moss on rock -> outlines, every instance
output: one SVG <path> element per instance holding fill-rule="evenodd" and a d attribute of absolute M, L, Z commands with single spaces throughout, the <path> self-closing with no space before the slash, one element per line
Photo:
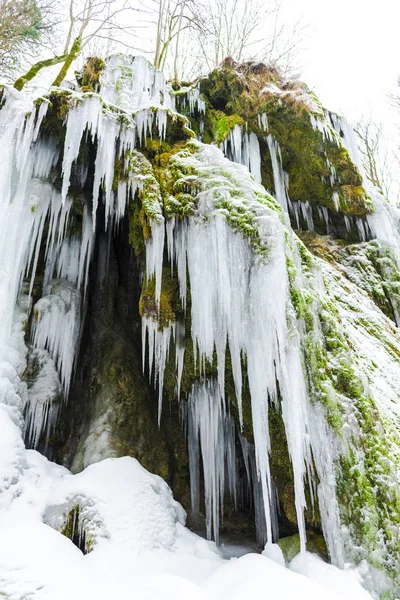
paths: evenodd
<path fill-rule="evenodd" d="M 75 73 L 77 80 L 83 91 L 92 91 L 96 92 L 99 90 L 100 82 L 100 76 L 105 68 L 105 64 L 104 60 L 96 56 L 87 58 L 85 62 L 81 71 Z"/>
<path fill-rule="evenodd" d="M 313 93 L 301 82 L 285 80 L 275 68 L 253 63 L 240 64 L 227 60 L 220 67 L 198 82 L 197 86 L 204 100 L 205 114 L 200 116 L 196 111 L 190 118 L 191 126 L 206 143 L 215 142 L 221 144 L 235 124 L 243 125 L 247 130 L 255 132 L 260 143 L 262 180 L 266 188 L 273 191 L 272 167 L 266 137 L 267 133 L 273 135 L 281 149 L 283 170 L 288 174 L 289 187 L 288 192 L 292 202 L 307 202 L 311 205 L 315 222 L 319 221 L 317 208 L 322 206 L 328 209 L 333 220 L 338 220 L 338 215 L 360 218 L 364 218 L 373 211 L 372 203 L 362 186 L 361 176 L 343 145 L 340 137 L 332 128 L 327 119 L 322 128 L 315 124 L 325 118 L 322 106 Z M 336 226 L 336 233 L 347 238 L 347 228 Z M 268 124 L 266 129 L 266 120 L 261 118 L 264 114 L 267 118 Z"/>

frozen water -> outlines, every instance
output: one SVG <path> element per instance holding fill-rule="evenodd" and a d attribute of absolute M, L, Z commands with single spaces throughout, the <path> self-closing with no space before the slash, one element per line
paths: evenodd
<path fill-rule="evenodd" d="M 277 201 L 285 212 L 288 212 L 288 196 L 287 192 L 288 184 L 288 179 L 287 174 L 283 171 L 281 153 L 279 145 L 270 133 L 266 138 L 268 145 L 272 164 L 274 183 L 274 195 Z"/>
<path fill-rule="evenodd" d="M 242 125 L 235 125 L 222 144 L 222 148 L 226 156 L 231 160 L 237 163 L 245 165 L 249 169 L 257 183 L 261 183 L 261 158 L 259 142 L 255 132 L 243 132 Z"/>

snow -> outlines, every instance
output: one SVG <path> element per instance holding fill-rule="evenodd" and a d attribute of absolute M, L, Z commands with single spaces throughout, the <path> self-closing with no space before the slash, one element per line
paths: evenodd
<path fill-rule="evenodd" d="M 184 526 L 185 511 L 173 499 L 167 484 L 160 478 L 147 472 L 134 458 L 107 459 L 86 469 L 78 475 L 72 475 L 67 470 L 48 461 L 35 451 L 25 451 L 13 428 L 6 426 L 1 431 L 9 431 L 8 447 L 13 453 L 18 447 L 24 456 L 18 467 L 19 493 L 13 497 L 7 510 L 2 502 L 0 506 L 0 592 L 9 600 L 28 598 L 35 600 L 66 600 L 72 597 L 78 600 L 94 597 L 99 600 L 117 597 L 123 600 L 135 596 L 152 600 L 160 599 L 185 600 L 189 597 L 200 600 L 213 600 L 219 598 L 243 598 L 242 593 L 249 593 L 255 600 L 265 598 L 266 589 L 271 600 L 286 598 L 365 600 L 370 597 L 348 573 L 352 585 L 349 591 L 343 586 L 339 595 L 333 592 L 338 586 L 334 578 L 342 575 L 338 569 L 329 565 L 329 587 L 323 579 L 328 565 L 309 556 L 313 577 L 322 584 L 295 573 L 267 557 L 251 553 L 240 558 L 224 559 L 213 544 L 188 531 Z M 95 540 L 93 550 L 85 555 L 66 537 L 57 531 L 63 524 L 67 511 L 78 503 L 81 508 L 82 526 Z"/>
<path fill-rule="evenodd" d="M 245 598 L 265 598 L 267 593 L 268 598 L 307 600 L 319 598 L 326 600 L 338 600 L 338 598 L 347 596 L 340 596 L 326 586 L 288 570 L 283 566 L 264 556 L 250 554 L 229 562 L 214 574 L 207 583 L 211 598 L 223 600 L 239 600 Z M 348 596 L 355 600 L 356 596 Z"/>
<path fill-rule="evenodd" d="M 305 573 L 298 554 L 290 563 L 290 569 L 297 573 L 303 574 L 316 581 L 326 586 L 331 590 L 340 596 L 347 596 L 352 597 L 358 600 L 368 600 L 371 596 L 361 586 L 360 577 L 354 570 L 339 570 L 333 566 L 324 562 L 321 558 L 314 554 L 307 552 L 307 567 Z"/>
<path fill-rule="evenodd" d="M 282 551 L 278 544 L 274 544 L 268 541 L 263 551 L 262 555 L 281 565 L 281 566 L 285 566 L 285 559 Z"/>

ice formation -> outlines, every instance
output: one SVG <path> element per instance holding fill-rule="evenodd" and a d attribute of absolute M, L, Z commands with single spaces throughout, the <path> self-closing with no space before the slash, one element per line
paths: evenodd
<path fill-rule="evenodd" d="M 284 211 L 288 212 L 288 196 L 287 192 L 288 184 L 288 175 L 283 171 L 281 153 L 279 145 L 270 133 L 266 138 L 267 140 L 272 165 L 274 182 L 274 196 Z"/>
<path fill-rule="evenodd" d="M 354 438 L 362 435 L 346 396 L 340 398 L 346 437 L 339 441 L 327 419 L 327 408 L 311 401 L 304 363 L 304 341 L 324 344 L 318 301 L 335 303 L 343 330 L 350 340 L 356 373 L 391 427 L 390 413 L 397 409 L 400 375 L 395 353 L 397 337 L 367 299 L 328 264 L 316 263 L 305 275 L 296 237 L 290 229 L 287 212 L 314 229 L 310 203 L 291 203 L 279 145 L 268 131 L 268 116 L 264 112 L 257 121 L 264 131 L 272 165 L 275 200 L 261 186 L 261 157 L 258 136 L 236 124 L 222 145 L 227 160 L 217 147 L 192 141 L 191 152 L 180 159 L 198 175 L 197 188 L 192 195 L 196 208 L 183 219 L 163 213 L 161 191 L 156 184 L 145 250 L 143 281 L 148 285 L 154 278 L 156 315 L 142 317 L 143 366 L 158 389 L 158 419 L 161 424 L 164 376 L 170 352 L 174 346 L 178 399 L 185 356 L 183 341 L 187 332 L 191 338 L 197 380 L 185 400 L 192 508 L 199 511 L 201 480 L 204 484 L 207 536 L 217 541 L 225 494 L 237 505 L 240 495 L 252 494 L 258 538 L 270 550 L 278 535 L 278 498 L 270 467 L 271 442 L 268 415 L 271 408 L 281 413 L 293 472 L 295 507 L 302 554 L 292 568 L 304 570 L 306 489 L 309 485 L 311 502 L 318 501 L 325 538 L 334 564 L 343 567 L 355 546 L 349 531 L 342 527 L 336 489 L 337 463 L 348 449 L 357 454 Z M 35 523 L 29 535 L 51 536 L 41 521 L 60 531 L 69 524 L 65 517 L 73 513 L 72 532 L 94 545 L 94 567 L 100 572 L 115 547 L 117 556 L 137 557 L 141 552 L 161 552 L 168 551 L 205 560 L 211 588 L 216 595 L 222 589 L 218 581 L 221 560 L 211 545 L 184 530 L 184 511 L 174 500 L 166 483 L 142 469 L 132 458 L 104 461 L 75 476 L 23 447 L 21 431 L 32 449 L 44 444 L 56 425 L 60 404 L 68 400 L 81 335 L 100 204 L 104 205 L 104 227 L 112 232 L 125 213 L 128 200 L 145 191 L 145 160 L 136 171 L 129 161 L 138 157 L 134 150 L 156 129 L 161 140 L 165 138 L 168 113 L 174 110 L 174 98 L 161 75 L 143 59 L 117 56 L 109 59 L 101 79 L 101 95 L 71 94 L 63 149 L 38 135 L 49 104 L 45 100 L 34 106 L 12 89 L 3 88 L 0 128 L 1 145 L 7 148 L 0 183 L 0 419 L 3 433 L 0 442 L 0 509 L 12 509 L 14 528 L 25 509 Z M 397 211 L 374 196 L 375 213 L 368 217 L 368 231 L 363 220 L 345 217 L 346 228 L 357 227 L 362 241 L 371 233 L 400 252 Z M 82 188 L 89 185 L 89 172 L 78 162 L 83 139 L 95 145 L 91 215 L 84 205 L 80 231 L 70 228 L 73 182 L 79 179 Z M 159 324 L 166 257 L 172 273 L 176 273 L 183 310 L 190 318 L 190 333 L 181 321 Z M 354 144 L 348 124 L 331 114 L 330 123 L 314 116 L 312 123 L 327 138 L 342 137 L 356 163 Z M 312 285 L 314 295 L 308 296 L 309 317 L 313 322 L 313 339 L 295 312 L 293 286 L 303 290 Z M 244 437 L 242 399 L 245 376 L 249 386 L 254 445 Z M 238 412 L 237 423 L 230 412 L 232 400 L 225 394 L 225 371 L 229 354 Z M 375 338 L 351 311 L 355 297 L 364 321 L 384 330 L 382 346 L 376 351 Z M 204 99 L 193 89 L 188 96 L 190 112 L 205 113 Z M 257 598 L 265 580 L 259 575 L 239 588 Z M 44 250 L 41 297 L 33 305 L 35 276 Z M 8 559 L 0 543 L 0 557 L 10 573 L 20 565 L 13 548 Z M 49 181 L 62 150 L 62 182 L 60 191 Z M 30 388 L 21 378 L 27 366 L 26 354 L 37 372 Z M 57 585 L 39 570 L 35 590 L 45 584 L 53 595 Z M 278 582 L 280 570 L 267 557 L 258 558 Z M 122 160 L 126 177 L 115 186 L 115 164 Z M 326 207 L 319 207 L 319 217 L 329 233 L 329 217 Z M 328 381 L 324 381 L 326 395 L 333 405 L 338 399 Z M 2 512 L 0 518 L 7 544 L 13 539 Z M 23 332 L 29 319 L 32 335 L 26 347 Z M 204 597 L 194 585 L 182 595 Z M 370 356 L 380 355 L 373 380 Z M 243 461 L 246 475 L 239 483 L 238 460 Z M 303 579 L 293 574 L 290 595 Z M 212 378 L 206 376 L 206 366 L 217 364 Z M 35 561 L 29 557 L 29 578 L 35 574 Z M 121 598 L 130 585 L 129 576 L 121 585 Z M 219 597 L 240 597 L 225 589 Z M 7 586 L 14 592 L 12 576 L 7 573 Z M 318 584 L 310 595 L 322 596 Z M 253 565 L 243 568 L 248 579 Z M 385 552 L 380 538 L 378 552 Z M 24 537 L 17 527 L 18 541 Z"/>
<path fill-rule="evenodd" d="M 222 144 L 222 148 L 226 156 L 233 161 L 244 165 L 249 169 L 257 183 L 261 183 L 261 159 L 259 142 L 257 137 L 254 132 L 247 133 L 246 130 L 244 133 L 241 125 L 235 125 Z"/>
<path fill-rule="evenodd" d="M 116 54 L 107 59 L 105 68 L 100 78 L 101 96 L 106 103 L 115 105 L 131 113 L 153 107 L 163 107 L 167 109 L 174 109 L 174 99 L 171 87 L 166 83 L 164 75 L 156 69 L 142 56 L 135 56 Z M 198 102 L 198 97 L 191 97 L 191 102 Z"/>
<path fill-rule="evenodd" d="M 188 219 L 187 223 L 177 223 L 167 231 L 171 259 L 177 263 L 178 273 L 185 273 L 184 263 L 187 267 L 191 296 L 191 335 L 201 374 L 206 360 L 212 363 L 214 350 L 217 354 L 219 394 L 224 402 L 224 388 L 225 354 L 229 344 L 235 388 L 241 416 L 242 373 L 241 358 L 246 357 L 252 405 L 257 471 L 262 485 L 268 540 L 272 542 L 272 521 L 270 511 L 273 493 L 268 460 L 269 437 L 268 424 L 268 403 L 278 403 L 277 384 L 278 380 L 282 402 L 282 410 L 295 477 L 296 507 L 303 548 L 305 545 L 305 536 L 303 512 L 305 505 L 304 488 L 305 464 L 308 459 L 306 394 L 298 341 L 289 333 L 286 315 L 288 304 L 288 290 L 284 246 L 284 229 L 271 210 L 258 211 L 256 226 L 263 242 L 270 249 L 268 262 L 254 260 L 249 243 L 228 225 L 224 216 L 216 211 L 211 191 L 203 198 L 197 215 Z M 217 149 L 205 146 L 200 148 L 201 158 L 206 163 L 214 166 L 216 176 L 220 165 L 230 169 L 232 177 L 239 181 L 243 174 L 241 170 L 225 161 Z M 185 299 L 186 274 L 180 282 L 180 295 Z M 211 505 L 218 504 L 215 497 Z M 257 298 L 263 298 L 261 305 Z"/>

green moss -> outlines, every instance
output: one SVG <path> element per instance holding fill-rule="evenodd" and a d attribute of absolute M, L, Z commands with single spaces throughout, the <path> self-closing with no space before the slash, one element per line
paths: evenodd
<path fill-rule="evenodd" d="M 240 116 L 236 114 L 230 115 L 226 115 L 224 112 L 211 109 L 208 114 L 208 117 L 210 121 L 213 139 L 213 140 L 219 144 L 223 142 L 235 125 L 240 125 L 244 124 L 244 119 Z"/>
<path fill-rule="evenodd" d="M 150 318 L 158 322 L 160 328 L 163 328 L 176 321 L 176 314 L 180 315 L 182 311 L 180 300 L 178 284 L 176 278 L 172 278 L 170 267 L 164 267 L 162 274 L 162 286 L 159 306 L 157 306 L 155 294 L 155 277 L 153 277 L 142 287 L 142 291 L 139 303 L 139 310 L 140 316 Z"/>
<path fill-rule="evenodd" d="M 99 57 L 94 56 L 87 59 L 80 73 L 76 73 L 76 77 L 78 82 L 82 88 L 84 92 L 91 91 L 98 92 L 99 86 L 100 76 L 103 71 L 105 67 L 104 61 Z"/>
<path fill-rule="evenodd" d="M 271 442 L 270 465 L 271 473 L 274 483 L 278 490 L 280 502 L 284 515 L 296 532 L 297 528 L 297 518 L 295 502 L 293 470 L 288 450 L 285 429 L 282 417 L 280 412 L 271 406 L 268 411 L 268 420 Z"/>
<path fill-rule="evenodd" d="M 43 119 L 40 131 L 41 135 L 50 136 L 59 141 L 61 146 L 65 138 L 65 134 L 66 130 L 65 125 L 65 120 L 70 109 L 77 105 L 80 101 L 80 99 L 73 95 L 72 90 L 62 89 L 57 89 L 50 92 L 48 100 L 49 102 L 49 107 Z"/>
<path fill-rule="evenodd" d="M 159 221 L 162 217 L 162 200 L 161 191 L 151 163 L 141 152 L 135 150 L 126 153 L 117 158 L 114 165 L 113 191 L 117 192 L 119 185 L 126 185 L 127 193 L 130 188 L 133 193 L 128 197 L 129 242 L 134 250 L 137 257 L 144 259 L 145 242 L 151 235 L 151 221 Z"/>
<path fill-rule="evenodd" d="M 349 234 L 343 220 L 343 215 L 359 218 L 364 218 L 373 211 L 372 203 L 362 186 L 361 176 L 337 134 L 330 127 L 330 136 L 325 136 L 321 130 L 313 125 L 313 120 L 322 118 L 323 110 L 317 98 L 300 82 L 285 81 L 274 68 L 263 65 L 258 66 L 247 63 L 240 65 L 228 61 L 199 82 L 198 86 L 205 100 L 206 112 L 202 118 L 203 128 L 197 132 L 207 144 L 214 141 L 221 143 L 234 125 L 243 123 L 249 131 L 255 132 L 259 140 L 261 152 L 262 181 L 266 189 L 273 190 L 274 186 L 270 156 L 263 124 L 259 117 L 264 113 L 268 115 L 268 133 L 272 134 L 280 145 L 284 172 L 288 173 L 289 187 L 288 191 L 292 202 L 308 202 L 312 206 L 315 225 L 323 232 L 326 224 L 320 220 L 316 207 L 322 206 L 326 207 L 339 235 L 346 238 L 353 235 L 358 239 L 358 231 L 354 230 Z M 197 114 L 192 121 L 192 128 L 196 128 L 194 121 L 200 118 Z"/>
<path fill-rule="evenodd" d="M 89 535 L 83 523 L 80 522 L 80 516 L 81 510 L 79 504 L 76 504 L 65 517 L 65 521 L 60 533 L 70 539 L 84 554 L 88 554 L 93 550 L 94 542 L 93 537 Z"/>
<path fill-rule="evenodd" d="M 294 535 L 282 538 L 278 540 L 278 544 L 282 551 L 286 562 L 290 562 L 300 551 L 300 539 L 299 534 L 294 534 Z M 323 536 L 315 533 L 311 531 L 307 531 L 307 542 L 306 546 L 308 551 L 316 554 L 325 560 L 328 560 L 328 555 L 326 545 Z"/>

